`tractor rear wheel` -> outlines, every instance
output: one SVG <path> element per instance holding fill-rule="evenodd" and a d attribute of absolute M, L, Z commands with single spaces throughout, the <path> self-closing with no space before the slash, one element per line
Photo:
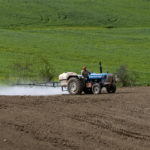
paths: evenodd
<path fill-rule="evenodd" d="M 83 85 L 82 81 L 81 81 L 77 78 L 70 78 L 68 82 L 68 90 L 70 94 L 75 95 L 77 94 L 81 94 L 83 89 Z"/>
<path fill-rule="evenodd" d="M 108 93 L 115 93 L 116 91 L 116 85 L 114 84 L 112 84 L 106 88 Z"/>
<path fill-rule="evenodd" d="M 96 83 L 94 85 L 93 83 L 92 90 L 93 94 L 100 94 L 101 92 L 101 88 L 100 84 Z"/>

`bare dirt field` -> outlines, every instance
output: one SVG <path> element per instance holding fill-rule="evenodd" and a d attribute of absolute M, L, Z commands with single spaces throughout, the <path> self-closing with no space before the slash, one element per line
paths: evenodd
<path fill-rule="evenodd" d="M 116 94 L 87 95 L 72 96 L 68 95 L 52 96 L 39 96 L 35 97 L 27 96 L 13 96 L 15 97 L 0 96 L 0 150 L 150 150 L 150 87 L 138 87 L 134 88 L 119 88 Z"/>

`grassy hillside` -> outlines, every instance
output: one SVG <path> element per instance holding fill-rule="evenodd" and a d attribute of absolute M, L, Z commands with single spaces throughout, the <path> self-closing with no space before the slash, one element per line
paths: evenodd
<path fill-rule="evenodd" d="M 19 64 L 27 62 L 31 65 L 30 71 L 25 75 L 30 76 L 38 76 L 38 71 L 41 66 L 40 61 L 41 57 L 46 57 L 56 70 L 56 76 L 63 72 L 72 71 L 79 73 L 82 65 L 86 65 L 88 69 L 94 72 L 98 72 L 98 64 L 99 60 L 102 60 L 105 73 L 106 72 L 114 72 L 120 65 L 126 65 L 129 67 L 129 71 L 134 71 L 139 74 L 138 82 L 142 84 L 146 82 L 150 83 L 150 20 L 149 16 L 150 12 L 150 0 L 114 0 L 116 1 L 108 0 L 0 0 L 0 78 L 0 82 L 8 80 L 9 81 L 17 80 L 17 71 L 14 67 L 14 64 Z"/>
<path fill-rule="evenodd" d="M 150 54 L 149 50 L 150 44 L 150 28 L 144 29 L 140 28 L 130 29 L 115 29 L 107 30 L 109 29 L 89 28 L 79 28 L 75 27 L 71 28 L 66 28 L 62 27 L 60 28 L 56 28 L 44 30 L 32 30 L 20 31 L 4 30 L 0 30 L 0 51 L 1 57 L 0 61 L 2 74 L 10 74 L 15 73 L 11 65 L 17 62 L 30 61 L 34 62 L 31 72 L 36 72 L 39 68 L 40 57 L 42 56 L 48 59 L 56 69 L 57 75 L 65 71 L 69 71 L 80 72 L 82 65 L 87 65 L 89 69 L 94 72 L 98 72 L 98 61 L 102 59 L 103 63 L 104 71 L 110 71 L 114 72 L 120 65 L 128 65 L 129 69 L 138 72 L 140 76 L 139 81 L 142 82 L 150 82 L 150 60 L 149 62 Z"/>
<path fill-rule="evenodd" d="M 139 26 L 150 26 L 150 20 L 149 16 L 150 12 L 150 1 L 148 0 L 90 0 L 0 0 L 0 28 L 9 28 L 26 27 L 28 26 L 33 28 L 39 26 L 41 27 L 61 25 L 66 26 L 99 26 L 108 27 L 112 26 L 116 27 Z"/>

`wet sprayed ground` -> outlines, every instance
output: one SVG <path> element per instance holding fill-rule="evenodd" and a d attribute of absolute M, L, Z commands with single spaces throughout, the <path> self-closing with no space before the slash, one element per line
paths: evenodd
<path fill-rule="evenodd" d="M 35 97 L 24 96 L 12 97 L 0 96 L 0 150 L 149 150 L 150 148 L 150 87 L 139 87 L 137 88 L 119 88 L 116 94 L 87 95 L 74 96 L 66 95 L 59 96 Z"/>

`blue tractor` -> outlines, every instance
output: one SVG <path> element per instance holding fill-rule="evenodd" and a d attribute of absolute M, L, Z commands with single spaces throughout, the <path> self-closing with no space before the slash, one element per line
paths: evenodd
<path fill-rule="evenodd" d="M 91 73 L 88 78 L 89 79 L 87 79 L 83 82 L 86 84 L 84 84 L 85 86 L 83 90 L 85 94 L 99 94 L 101 93 L 101 89 L 104 87 L 105 87 L 108 93 L 115 93 L 116 91 L 116 86 L 114 78 L 112 74 L 106 73 Z"/>
<path fill-rule="evenodd" d="M 81 75 L 79 75 L 73 72 L 69 72 L 61 74 L 59 77 L 59 79 L 61 84 L 62 90 L 65 86 L 66 87 L 69 93 L 73 95 L 80 94 L 84 92 L 86 94 L 100 94 L 103 87 L 105 87 L 108 93 L 115 93 L 116 91 L 116 84 L 115 79 L 113 75 L 109 73 L 102 73 L 102 71 L 101 62 L 100 64 L 100 71 L 101 73 L 93 73 L 89 74 L 88 78 L 85 78 Z"/>

